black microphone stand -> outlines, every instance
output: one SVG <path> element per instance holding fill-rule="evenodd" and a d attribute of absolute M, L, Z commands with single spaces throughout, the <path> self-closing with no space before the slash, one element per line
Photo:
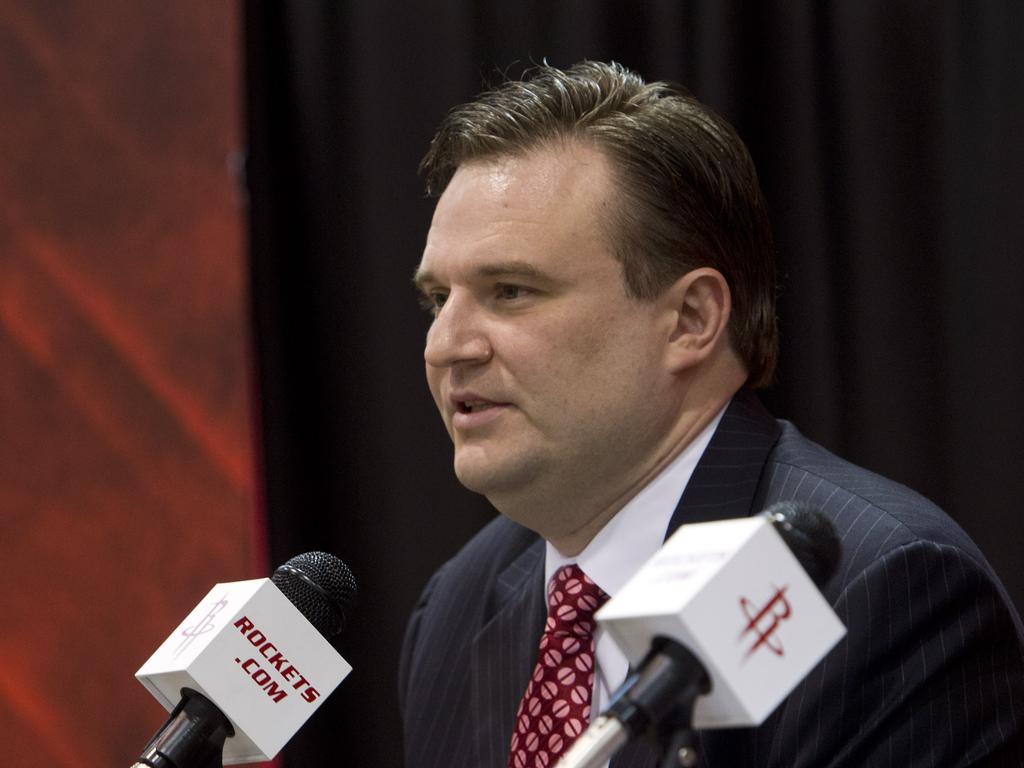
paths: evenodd
<path fill-rule="evenodd" d="M 692 768 L 697 758 L 692 722 L 693 708 L 697 697 L 710 691 L 710 680 L 704 667 L 694 654 L 672 638 L 657 635 L 653 640 L 649 651 L 635 671 L 631 672 L 606 709 L 562 757 L 556 768 L 595 768 L 602 765 L 625 744 L 643 734 L 657 744 L 662 755 L 661 768 Z"/>
<path fill-rule="evenodd" d="M 234 735 L 234 729 L 228 720 L 218 708 L 203 695 L 189 688 L 182 688 L 182 697 L 162 727 L 158 730 L 132 768 L 221 768 L 223 760 L 223 749 L 226 738 Z"/>
<path fill-rule="evenodd" d="M 659 636 L 655 638 L 649 651 L 636 672 L 631 674 L 608 707 L 608 714 L 620 721 L 631 734 L 638 735 L 645 732 L 659 745 L 662 756 L 661 768 L 691 768 L 696 762 L 695 736 L 692 727 L 692 715 L 696 698 L 710 691 L 710 681 L 702 664 L 689 650 L 671 638 Z"/>
<path fill-rule="evenodd" d="M 698 754 L 695 742 L 695 734 L 692 728 L 692 719 L 694 696 L 688 704 L 684 703 L 668 714 L 662 722 L 658 724 L 655 739 L 661 751 L 661 761 L 658 768 L 692 768 L 697 765 Z"/>

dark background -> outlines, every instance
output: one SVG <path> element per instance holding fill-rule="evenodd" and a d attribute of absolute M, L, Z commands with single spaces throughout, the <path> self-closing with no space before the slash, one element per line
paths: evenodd
<path fill-rule="evenodd" d="M 1024 287 L 1024 87 L 1024 6 L 1014 3 L 857 2 L 749 4 L 721 1 L 610 2 L 437 1 L 428 3 L 297 0 L 244 4 L 252 273 L 272 561 L 313 548 L 333 550 L 351 564 L 361 584 L 361 606 L 340 646 L 356 670 L 287 751 L 288 765 L 398 766 L 401 760 L 394 677 L 404 621 L 428 575 L 494 513 L 483 500 L 460 489 L 450 469 L 450 447 L 423 381 L 421 353 L 427 319 L 419 313 L 410 284 L 432 209 L 414 170 L 445 110 L 541 59 L 562 67 L 585 58 L 618 60 L 650 79 L 677 79 L 734 123 L 751 148 L 774 216 L 781 282 L 782 358 L 777 384 L 763 395 L 774 412 L 846 458 L 912 486 L 944 506 L 985 549 L 1019 606 L 1024 604 L 1024 575 L 1016 564 L 1024 539 L 1017 508 L 1024 493 L 1024 412 L 1018 400 L 1024 381 L 1021 292 Z"/>

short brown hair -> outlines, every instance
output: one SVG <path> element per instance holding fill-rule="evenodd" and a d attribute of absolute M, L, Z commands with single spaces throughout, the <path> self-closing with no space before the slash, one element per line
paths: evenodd
<path fill-rule="evenodd" d="M 534 68 L 520 81 L 509 81 L 450 111 L 442 122 L 420 167 L 426 177 L 428 195 L 440 195 L 463 162 L 519 155 L 553 142 L 572 140 L 588 143 L 607 155 L 624 199 L 612 222 L 611 246 L 623 269 L 627 291 L 636 298 L 652 299 L 688 271 L 705 265 L 719 270 L 730 285 L 734 307 L 729 329 L 731 343 L 746 365 L 750 386 L 766 386 L 773 377 L 778 347 L 774 253 L 767 208 L 749 152 L 730 124 L 679 86 L 665 82 L 646 83 L 635 73 L 618 64 L 584 61 L 564 71 L 547 65 Z"/>

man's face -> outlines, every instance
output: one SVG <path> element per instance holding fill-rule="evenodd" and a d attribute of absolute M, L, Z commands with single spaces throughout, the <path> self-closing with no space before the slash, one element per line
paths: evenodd
<path fill-rule="evenodd" d="M 562 499 L 574 499 L 580 505 L 611 504 L 652 461 L 666 430 L 668 387 L 663 346 L 673 331 L 673 320 L 657 302 L 642 302 L 627 296 L 619 262 L 611 255 L 604 228 L 615 197 L 604 156 L 592 149 L 572 146 L 535 151 L 522 157 L 461 165 L 438 202 L 416 280 L 435 316 L 425 346 L 426 379 L 455 447 L 455 471 L 462 484 L 487 496 L 499 510 L 547 536 L 552 525 L 548 507 Z"/>

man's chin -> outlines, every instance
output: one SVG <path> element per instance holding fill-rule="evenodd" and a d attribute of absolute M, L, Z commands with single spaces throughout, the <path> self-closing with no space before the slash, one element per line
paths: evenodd
<path fill-rule="evenodd" d="M 511 494 L 521 493 L 527 490 L 530 478 L 522 463 L 510 461 L 497 461 L 493 458 L 487 458 L 477 455 L 469 455 L 457 453 L 454 462 L 454 470 L 457 478 L 464 487 L 485 496 L 497 506 L 496 500 Z"/>
<path fill-rule="evenodd" d="M 492 468 L 482 468 L 457 462 L 455 466 L 455 474 L 460 483 L 469 490 L 485 495 L 496 486 L 500 484 L 501 475 Z"/>

